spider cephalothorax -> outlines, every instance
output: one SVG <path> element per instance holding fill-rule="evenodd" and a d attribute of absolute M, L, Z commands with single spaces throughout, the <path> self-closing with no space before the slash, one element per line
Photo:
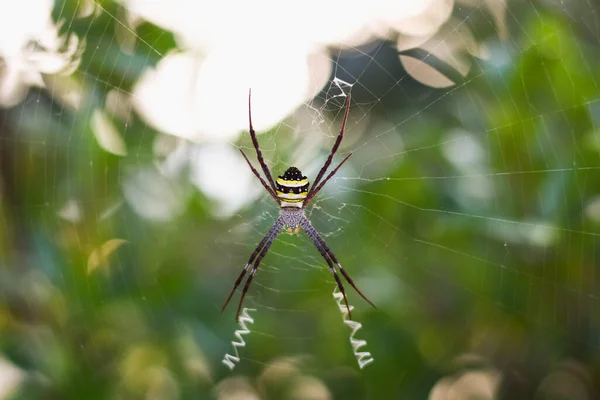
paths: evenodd
<path fill-rule="evenodd" d="M 348 97 L 344 117 L 340 132 L 327 159 L 318 174 L 313 185 L 309 191 L 309 181 L 297 167 L 289 167 L 275 182 L 263 158 L 252 124 L 249 95 L 249 130 L 259 163 L 269 183 L 267 183 L 249 161 L 244 152 L 240 150 L 242 154 L 252 171 L 272 198 L 280 204 L 280 215 L 250 257 L 235 283 L 233 288 L 222 309 L 224 310 L 236 289 L 240 284 L 249 269 L 250 273 L 244 286 L 238 308 L 236 320 L 239 316 L 243 300 L 261 261 L 282 229 L 287 228 L 288 232 L 298 233 L 301 228 L 305 231 L 329 266 L 339 289 L 345 301 L 349 317 L 351 318 L 350 310 L 343 285 L 336 271 L 336 267 L 358 294 L 374 307 L 376 306 L 363 295 L 343 268 L 324 240 L 305 215 L 304 209 L 310 201 L 349 158 L 351 153 L 342 160 L 327 176 L 322 182 L 321 180 L 329 167 L 343 137 L 350 104 L 350 94 Z"/>

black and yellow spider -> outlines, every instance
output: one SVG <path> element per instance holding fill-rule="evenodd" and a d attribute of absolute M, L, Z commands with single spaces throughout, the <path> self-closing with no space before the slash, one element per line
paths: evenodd
<path fill-rule="evenodd" d="M 331 162 L 342 140 L 348 115 L 351 97 L 348 95 L 345 113 L 340 132 L 327 159 L 318 174 L 313 185 L 309 191 L 309 182 L 306 176 L 302 176 L 301 171 L 295 167 L 288 168 L 283 175 L 279 176 L 275 183 L 262 155 L 252 124 L 251 111 L 251 96 L 249 93 L 249 130 L 257 155 L 258 160 L 269 183 L 267 184 L 250 162 L 244 152 L 240 150 L 251 170 L 260 181 L 266 190 L 280 206 L 280 215 L 250 257 L 223 306 L 222 311 L 226 308 L 233 294 L 252 265 L 251 271 L 246 281 L 237 310 L 236 321 L 238 320 L 244 298 L 251 282 L 261 261 L 265 256 L 277 236 L 283 228 L 287 228 L 289 232 L 299 233 L 301 227 L 305 231 L 329 266 L 331 271 L 344 298 L 350 319 L 351 317 L 350 310 L 343 285 L 336 271 L 336 266 L 347 281 L 356 291 L 363 298 L 374 307 L 376 306 L 362 294 L 342 267 L 333 253 L 324 240 L 305 215 L 304 209 L 310 201 L 348 159 L 352 153 L 348 154 L 327 176 L 321 183 L 321 181 Z"/>

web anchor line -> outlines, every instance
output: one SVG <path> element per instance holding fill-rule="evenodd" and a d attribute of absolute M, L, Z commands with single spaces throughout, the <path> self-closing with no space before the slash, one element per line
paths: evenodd
<path fill-rule="evenodd" d="M 226 354 L 221 362 L 226 365 L 230 370 L 234 369 L 236 365 L 240 360 L 238 348 L 245 347 L 246 344 L 242 336 L 250 333 L 251 332 L 247 325 L 255 322 L 251 316 L 250 318 L 249 312 L 253 312 L 257 309 L 243 308 L 243 309 L 239 317 L 239 323 L 240 329 L 236 330 L 234 334 L 238 339 L 238 341 L 233 340 L 231 343 L 233 348 L 233 353 L 236 355 Z"/>
<path fill-rule="evenodd" d="M 336 286 L 333 292 L 333 296 L 337 303 L 339 309 L 343 316 L 344 323 L 349 326 L 352 330 L 350 334 L 350 343 L 353 349 L 353 352 L 357 360 L 360 369 L 362 369 L 366 366 L 374 361 L 370 352 L 364 351 L 359 353 L 359 349 L 367 344 L 367 340 L 361 340 L 354 338 L 357 331 L 362 328 L 362 324 L 356 321 L 350 320 L 348 318 L 348 310 L 343 303 L 343 297 L 342 293 L 338 291 L 338 287 Z M 354 307 L 350 305 L 350 310 L 354 310 Z"/>

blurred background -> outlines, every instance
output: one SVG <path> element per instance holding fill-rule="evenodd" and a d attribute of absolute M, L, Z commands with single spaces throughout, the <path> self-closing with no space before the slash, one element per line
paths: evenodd
<path fill-rule="evenodd" d="M 275 1 L 227 2 L 132 0 L 30 0 L 0 3 L 0 399 L 165 399 L 188 398 L 254 399 L 597 399 L 600 395 L 600 5 L 597 1 L 438 0 L 304 1 L 294 5 Z M 263 261 L 244 303 L 253 321 L 232 372 L 221 360 L 232 353 L 239 289 L 225 313 L 220 309 L 242 267 L 280 212 L 238 153 L 241 147 L 258 169 L 248 130 L 248 88 L 252 88 L 253 120 L 264 155 L 275 177 L 294 164 L 313 181 L 339 131 L 348 93 L 352 100 L 345 137 L 334 165 L 350 152 L 354 154 L 309 206 L 306 213 L 376 310 L 347 287 L 354 319 L 363 325 L 354 335 L 375 360 L 361 369 L 350 345 L 350 330 L 332 295 L 335 283 L 327 266 L 306 235 L 281 234 Z"/>

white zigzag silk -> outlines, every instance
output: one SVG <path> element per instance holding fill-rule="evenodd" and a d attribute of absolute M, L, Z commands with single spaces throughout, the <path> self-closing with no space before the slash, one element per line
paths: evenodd
<path fill-rule="evenodd" d="M 241 329 L 235 331 L 234 334 L 238 339 L 237 343 L 235 340 L 231 342 L 233 348 L 233 352 L 235 355 L 226 354 L 221 362 L 233 370 L 237 364 L 240 360 L 238 348 L 245 347 L 246 344 L 242 336 L 251 333 L 247 325 L 248 324 L 254 323 L 253 318 L 247 313 L 256 311 L 256 309 L 243 308 L 243 309 L 239 318 L 239 325 Z"/>
<path fill-rule="evenodd" d="M 366 366 L 374 361 L 370 352 L 360 352 L 359 349 L 367 344 L 366 340 L 361 340 L 354 338 L 357 331 L 363 327 L 361 323 L 348 319 L 348 311 L 343 301 L 343 296 L 336 286 L 333 292 L 333 296 L 337 303 L 339 309 L 343 316 L 344 323 L 349 326 L 352 330 L 350 334 L 350 341 L 352 348 L 360 369 L 362 369 Z M 233 353 L 236 355 L 226 354 L 221 362 L 233 370 L 240 360 L 238 348 L 245 347 L 246 344 L 242 335 L 246 335 L 250 333 L 249 324 L 254 323 L 254 319 L 250 317 L 249 312 L 254 312 L 256 309 L 243 308 L 239 320 L 239 325 L 241 329 L 236 330 L 234 334 L 238 339 L 238 341 L 232 341 Z M 351 305 L 350 310 L 355 309 Z"/>
<path fill-rule="evenodd" d="M 333 292 L 333 296 L 336 301 L 340 311 L 342 314 L 344 323 L 349 326 L 352 330 L 350 334 L 350 341 L 352 348 L 360 369 L 362 369 L 366 366 L 374 361 L 370 352 L 359 352 L 358 349 L 367 344 L 366 340 L 359 340 L 355 338 L 355 335 L 358 330 L 362 328 L 362 324 L 358 322 L 348 319 L 348 311 L 345 304 L 343 304 L 343 297 L 342 293 L 338 291 L 338 287 L 336 286 Z M 350 310 L 354 310 L 354 307 L 350 305 Z"/>

